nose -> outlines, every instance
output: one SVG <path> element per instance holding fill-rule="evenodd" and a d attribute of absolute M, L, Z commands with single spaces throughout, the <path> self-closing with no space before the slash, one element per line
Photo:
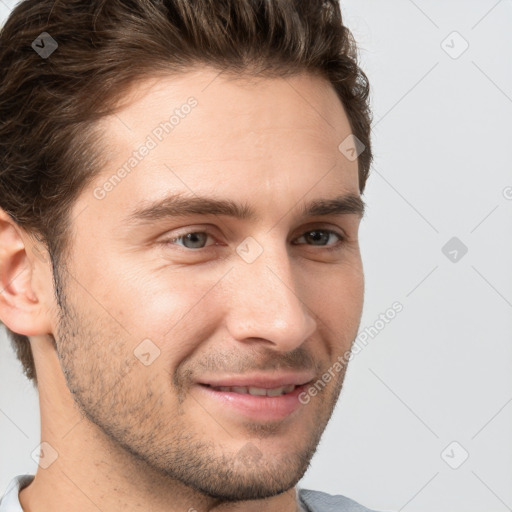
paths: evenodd
<path fill-rule="evenodd" d="M 307 305 L 307 296 L 304 296 L 305 288 L 299 289 L 296 284 L 286 248 L 271 250 L 267 246 L 262 254 L 250 264 L 243 261 L 238 261 L 236 267 L 231 274 L 232 286 L 230 286 L 229 305 L 226 322 L 228 331 L 233 338 L 241 342 L 255 341 L 253 339 L 263 340 L 273 349 L 282 352 L 291 351 L 299 346 L 315 332 L 317 325 L 314 314 Z"/>

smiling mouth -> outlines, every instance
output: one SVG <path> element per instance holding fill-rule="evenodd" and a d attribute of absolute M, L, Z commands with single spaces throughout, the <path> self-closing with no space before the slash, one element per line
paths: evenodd
<path fill-rule="evenodd" d="M 262 388 L 251 386 L 213 386 L 206 384 L 202 384 L 205 386 L 215 391 L 230 392 L 242 394 L 247 394 L 255 396 L 263 396 L 274 397 L 284 395 L 293 392 L 297 387 L 301 387 L 293 384 L 288 385 L 274 388 Z"/>
<path fill-rule="evenodd" d="M 297 416 L 301 403 L 298 396 L 308 387 L 309 381 L 303 378 L 295 379 L 297 383 L 291 383 L 289 377 L 273 380 L 288 380 L 288 382 L 265 382 L 261 379 L 246 377 L 245 381 L 241 377 L 230 379 L 236 382 L 224 382 L 220 381 L 209 383 L 198 383 L 203 396 L 213 401 L 212 405 L 220 406 L 219 413 L 234 419 L 243 417 L 245 421 L 248 417 L 253 421 L 280 421 L 291 415 L 295 411 Z M 230 381 L 226 377 L 225 381 Z"/>

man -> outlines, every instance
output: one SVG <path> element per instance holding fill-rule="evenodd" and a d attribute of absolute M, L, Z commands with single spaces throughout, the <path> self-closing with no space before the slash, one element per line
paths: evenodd
<path fill-rule="evenodd" d="M 0 511 L 269 511 L 368 511 L 349 498 L 295 488 L 310 462 L 341 391 L 351 345 L 357 333 L 363 304 L 363 275 L 357 235 L 365 204 L 361 198 L 371 161 L 368 82 L 356 62 L 355 44 L 342 22 L 337 1 L 273 0 L 60 1 L 26 0 L 15 7 L 0 35 L 0 142 L 0 316 L 28 375 L 38 387 L 41 415 L 41 450 L 37 475 L 19 475 L 11 483 L 0 506 Z"/>

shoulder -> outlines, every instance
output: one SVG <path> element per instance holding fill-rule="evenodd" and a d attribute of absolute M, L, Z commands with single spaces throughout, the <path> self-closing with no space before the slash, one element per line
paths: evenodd
<path fill-rule="evenodd" d="M 351 499 L 341 495 L 332 495 L 324 492 L 305 489 L 298 489 L 298 494 L 300 499 L 307 507 L 310 512 L 378 512 L 367 508 Z"/>
<path fill-rule="evenodd" d="M 19 500 L 19 491 L 30 484 L 34 478 L 34 475 L 24 474 L 26 475 L 18 475 L 11 480 L 4 494 L 0 499 L 0 512 L 23 512 Z"/>

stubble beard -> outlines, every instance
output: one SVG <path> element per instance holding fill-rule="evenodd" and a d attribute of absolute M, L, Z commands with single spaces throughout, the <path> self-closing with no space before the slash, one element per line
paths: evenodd
<path fill-rule="evenodd" d="M 261 452 L 250 439 L 270 437 L 281 428 L 279 424 L 246 423 L 245 427 L 249 438 L 246 443 L 234 450 L 226 450 L 214 440 L 206 440 L 194 431 L 194 425 L 187 424 L 183 411 L 173 415 L 171 410 L 166 414 L 161 413 L 161 395 L 156 394 L 147 379 L 144 386 L 129 387 L 130 375 L 124 375 L 119 382 L 119 372 L 123 371 L 123 362 L 109 359 L 109 352 L 96 319 L 84 320 L 67 299 L 62 288 L 56 290 L 61 310 L 56 346 L 68 388 L 81 414 L 95 427 L 112 448 L 112 453 L 121 452 L 133 462 L 135 480 L 142 468 L 159 476 L 158 481 L 167 481 L 167 491 L 172 482 L 178 482 L 193 491 L 217 500 L 230 502 L 262 499 L 277 495 L 294 487 L 307 470 L 339 397 L 345 375 L 346 368 L 339 374 L 330 391 L 326 388 L 316 398 L 323 401 L 318 408 L 307 440 L 293 452 L 279 455 Z M 304 407 L 315 407 L 313 401 Z M 169 377 L 169 387 L 173 382 Z"/>

